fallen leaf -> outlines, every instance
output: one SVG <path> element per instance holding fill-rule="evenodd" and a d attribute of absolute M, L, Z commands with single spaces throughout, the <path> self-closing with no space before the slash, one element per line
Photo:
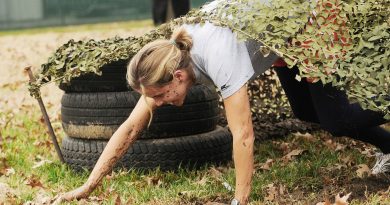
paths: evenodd
<path fill-rule="evenodd" d="M 361 178 L 365 177 L 366 176 L 370 176 L 371 174 L 371 169 L 365 164 L 361 164 L 357 165 L 358 167 L 358 169 L 356 171 L 358 177 Z"/>
<path fill-rule="evenodd" d="M 315 204 L 317 205 L 331 205 L 331 204 L 329 200 L 330 199 L 325 199 L 325 202 L 319 202 Z"/>
<path fill-rule="evenodd" d="M 272 184 L 269 184 L 265 187 L 267 187 L 267 195 L 264 199 L 267 201 L 274 201 L 278 193 L 277 189 L 274 185 L 274 183 L 270 183 Z"/>
<path fill-rule="evenodd" d="M 217 170 L 215 167 L 211 167 L 209 170 L 210 173 L 212 177 L 218 180 L 220 180 L 222 176 L 223 175 L 221 171 Z"/>
<path fill-rule="evenodd" d="M 148 185 L 150 186 L 153 185 L 151 186 L 156 186 L 158 187 L 163 183 L 160 177 L 154 176 L 152 177 L 147 177 L 146 180 Z"/>
<path fill-rule="evenodd" d="M 348 146 L 339 143 L 335 143 L 336 149 L 335 147 L 335 151 L 338 151 L 343 150 Z"/>
<path fill-rule="evenodd" d="M 40 167 L 46 164 L 48 164 L 52 163 L 52 161 L 44 159 L 45 160 L 38 161 L 40 162 L 35 162 L 32 168 L 33 169 L 39 168 Z"/>
<path fill-rule="evenodd" d="M 205 186 L 208 180 L 207 176 L 206 175 L 202 177 L 202 179 L 195 182 L 194 183 L 201 186 Z"/>
<path fill-rule="evenodd" d="M 128 199 L 125 203 L 125 204 L 130 205 L 131 204 L 135 204 L 135 202 L 132 198 L 128 198 Z"/>
<path fill-rule="evenodd" d="M 93 201 L 100 202 L 98 201 L 103 201 L 103 198 L 101 197 L 95 196 L 92 196 L 88 197 L 88 200 Z"/>
<path fill-rule="evenodd" d="M 296 149 L 292 151 L 286 155 L 282 157 L 283 162 L 287 163 L 288 162 L 292 160 L 293 158 L 293 157 L 297 156 L 301 154 L 305 151 L 307 150 L 298 149 Z"/>
<path fill-rule="evenodd" d="M 260 169 L 269 171 L 274 161 L 273 159 L 267 159 L 265 163 L 260 163 L 255 166 L 255 167 Z"/>
<path fill-rule="evenodd" d="M 335 169 L 340 170 L 344 168 L 346 168 L 348 167 L 344 164 L 340 164 L 336 163 L 333 167 L 334 167 L 333 171 Z"/>
<path fill-rule="evenodd" d="M 9 167 L 10 168 L 7 164 L 7 162 L 5 158 L 6 157 L 2 158 L 2 154 L 0 149 L 0 176 L 3 175 L 7 175 L 8 171 Z"/>
<path fill-rule="evenodd" d="M 228 205 L 224 203 L 214 202 L 208 202 L 204 205 Z"/>
<path fill-rule="evenodd" d="M 307 141 L 312 142 L 316 141 L 316 138 L 311 134 L 307 132 L 303 134 L 299 132 L 293 134 L 295 137 L 302 138 Z"/>
<path fill-rule="evenodd" d="M 324 144 L 326 146 L 330 149 L 335 150 L 333 151 L 337 151 L 344 150 L 347 146 L 345 145 L 332 140 L 333 139 L 329 139 L 325 141 Z"/>
<path fill-rule="evenodd" d="M 5 204 L 10 197 L 13 197 L 17 195 L 13 189 L 9 187 L 9 185 L 5 183 L 0 182 L 0 204 Z"/>
<path fill-rule="evenodd" d="M 285 195 L 284 194 L 286 191 L 286 187 L 284 185 L 280 185 L 279 188 L 279 193 L 277 194 L 281 195 Z"/>
<path fill-rule="evenodd" d="M 333 183 L 333 178 L 332 178 L 328 176 L 324 175 L 322 178 L 322 183 L 326 185 L 329 185 Z"/>
<path fill-rule="evenodd" d="M 349 203 L 347 201 L 350 196 L 352 192 L 340 198 L 340 196 L 338 193 L 335 200 L 335 205 L 348 205 Z"/>
<path fill-rule="evenodd" d="M 289 149 L 290 145 L 290 143 L 285 142 L 281 142 L 276 141 L 272 142 L 277 146 L 276 148 L 284 153 L 287 153 Z"/>
<path fill-rule="evenodd" d="M 36 176 L 33 175 L 25 181 L 25 184 L 31 186 L 33 188 L 37 187 L 41 187 L 44 188 L 42 184 Z"/>
<path fill-rule="evenodd" d="M 10 168 L 5 169 L 5 171 L 4 175 L 8 177 L 9 176 L 15 174 L 15 172 L 14 168 L 10 167 Z"/>
<path fill-rule="evenodd" d="M 50 148 L 54 145 L 53 144 L 50 140 L 47 140 L 43 141 L 35 141 L 33 144 L 34 146 L 39 147 L 45 147 Z"/>
<path fill-rule="evenodd" d="M 346 156 L 346 157 L 341 158 L 341 162 L 347 166 L 350 167 L 354 165 L 354 161 L 352 160 L 350 156 Z"/>
<path fill-rule="evenodd" d="M 331 203 L 328 198 L 327 200 L 326 198 L 325 202 L 319 202 L 315 204 L 318 205 L 348 205 L 349 203 L 347 201 L 351 194 L 351 193 L 348 194 L 342 197 L 340 197 L 340 194 L 337 194 L 335 197 L 335 203 L 331 204 Z"/>
<path fill-rule="evenodd" d="M 333 150 L 337 147 L 336 146 L 333 141 L 332 139 L 327 139 L 329 140 L 326 140 L 323 144 L 329 148 Z"/>
<path fill-rule="evenodd" d="M 361 155 L 362 154 L 368 157 L 372 157 L 375 156 L 375 152 L 371 147 L 369 148 L 365 148 L 361 151 Z"/>
<path fill-rule="evenodd" d="M 181 191 L 177 194 L 180 196 L 187 198 L 191 198 L 197 193 L 193 190 L 188 190 L 190 191 Z"/>
<path fill-rule="evenodd" d="M 33 201 L 29 201 L 23 204 L 26 205 L 36 205 L 51 204 L 52 202 L 51 198 L 49 194 L 42 190 L 39 190 L 35 197 L 35 198 Z"/>
<path fill-rule="evenodd" d="M 115 200 L 115 205 L 121 205 L 122 204 L 121 199 L 119 195 L 118 194 Z"/>

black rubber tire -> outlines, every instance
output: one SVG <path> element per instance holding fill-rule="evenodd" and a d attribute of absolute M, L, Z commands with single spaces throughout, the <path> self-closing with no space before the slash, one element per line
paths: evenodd
<path fill-rule="evenodd" d="M 136 140 L 134 144 L 130 147 L 122 159 L 117 163 L 116 168 L 121 168 L 147 170 L 159 168 L 162 170 L 176 170 L 180 167 L 193 168 L 197 168 L 206 164 L 222 164 L 230 161 L 232 156 L 232 138 L 230 132 L 225 128 L 218 127 L 210 132 L 190 136 L 162 139 Z M 107 143 L 107 140 L 90 140 L 65 137 L 62 142 L 62 152 L 66 163 L 76 170 L 86 169 L 91 170 L 97 161 Z"/>
<path fill-rule="evenodd" d="M 59 88 L 67 93 L 74 92 L 107 92 L 124 91 L 131 90 L 127 83 L 126 79 L 127 61 L 122 59 L 121 61 L 114 62 L 106 65 L 101 68 L 102 72 L 102 75 L 98 75 L 94 73 L 89 73 L 73 79 L 67 84 L 61 83 L 59 86 Z"/>
<path fill-rule="evenodd" d="M 62 106 L 61 110 L 63 127 L 68 136 L 73 137 L 93 139 L 109 139 L 118 127 L 127 119 L 141 95 L 134 91 L 127 92 L 80 93 L 72 93 L 64 94 L 62 101 Z M 183 106 L 179 107 L 168 105 L 158 108 L 154 113 L 152 122 L 149 128 L 142 134 L 140 138 L 154 138 L 156 139 L 197 134 L 214 130 L 218 122 L 220 114 L 220 110 L 218 106 L 218 96 L 215 90 L 209 88 L 203 85 L 196 85 L 189 90 Z"/>

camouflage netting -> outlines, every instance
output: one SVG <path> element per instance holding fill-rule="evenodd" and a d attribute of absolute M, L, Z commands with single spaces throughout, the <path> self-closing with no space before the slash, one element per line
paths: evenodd
<path fill-rule="evenodd" d="M 76 42 L 71 41 L 60 47 L 42 68 L 37 75 L 37 82 L 30 84 L 30 91 L 33 96 L 39 96 L 39 88 L 47 82 L 67 83 L 73 78 L 91 72 L 100 74 L 100 68 L 107 63 L 123 59 L 129 59 L 143 46 L 149 42 L 159 38 L 169 38 L 171 33 L 174 28 L 185 23 L 201 23 L 208 21 L 216 25 L 229 27 L 242 39 L 254 39 L 265 45 L 260 48 L 260 52 L 265 55 L 272 51 L 282 57 L 289 66 L 298 65 L 300 73 L 296 80 L 304 80 L 304 76 L 313 81 L 321 81 L 325 83 L 331 83 L 341 89 L 345 89 L 351 101 L 357 101 L 365 108 L 382 112 L 390 119 L 389 105 L 390 105 L 389 90 L 390 74 L 389 70 L 390 38 L 390 0 L 327 0 L 309 1 L 305 0 L 273 1 L 269 4 L 263 4 L 259 1 L 247 0 L 239 1 L 224 1 L 219 3 L 212 15 L 204 13 L 200 10 L 191 11 L 188 15 L 163 25 L 140 38 L 130 37 L 125 39 L 117 38 L 98 41 L 93 40 Z M 250 84 L 251 102 L 255 116 L 269 116 L 273 119 L 279 119 L 290 115 L 285 96 L 281 92 L 280 86 L 275 79 L 275 75 L 267 74 Z"/>

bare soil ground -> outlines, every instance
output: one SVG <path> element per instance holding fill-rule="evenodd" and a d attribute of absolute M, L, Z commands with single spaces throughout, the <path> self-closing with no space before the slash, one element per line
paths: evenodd
<path fill-rule="evenodd" d="M 35 104 L 39 110 L 36 100 L 29 96 L 27 88 L 28 76 L 23 72 L 25 67 L 32 66 L 33 71 L 37 71 L 41 64 L 45 63 L 49 57 L 58 47 L 72 39 L 78 40 L 89 39 L 94 39 L 98 40 L 118 36 L 123 37 L 134 36 L 138 36 L 150 30 L 152 28 L 141 28 L 137 29 L 128 29 L 105 31 L 98 31 L 59 33 L 51 32 L 39 34 L 27 34 L 0 36 L 0 72 L 0 111 L 10 110 L 11 109 L 14 113 L 18 111 L 18 106 Z M 55 114 L 59 109 L 62 92 L 55 84 L 49 84 L 41 89 L 44 102 L 49 106 L 49 114 Z"/>

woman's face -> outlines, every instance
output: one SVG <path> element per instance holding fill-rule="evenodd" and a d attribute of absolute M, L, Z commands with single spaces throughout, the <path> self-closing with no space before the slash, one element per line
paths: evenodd
<path fill-rule="evenodd" d="M 146 96 L 154 99 L 156 105 L 159 106 L 166 104 L 170 104 L 172 105 L 179 106 L 183 105 L 186 95 L 188 91 L 192 84 L 192 82 L 188 77 L 187 72 L 183 70 L 178 70 L 176 71 L 175 71 L 173 80 L 168 84 L 164 86 L 160 87 L 154 86 L 145 87 L 144 94 Z"/>

